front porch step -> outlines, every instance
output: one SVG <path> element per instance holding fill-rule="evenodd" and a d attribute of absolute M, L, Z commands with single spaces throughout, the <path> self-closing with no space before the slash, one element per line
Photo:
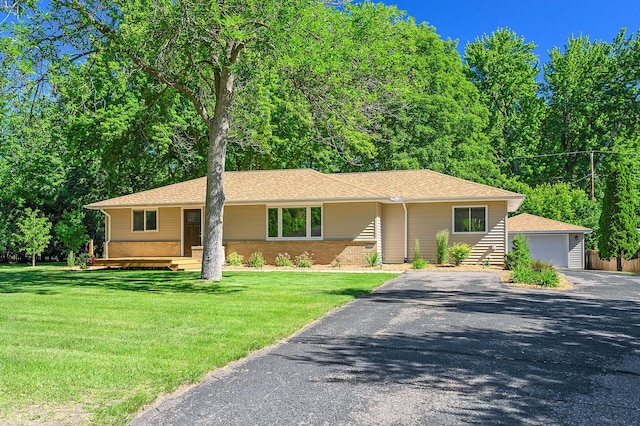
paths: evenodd
<path fill-rule="evenodd" d="M 170 270 L 177 271 L 194 270 L 201 269 L 202 265 L 200 259 L 195 259 L 187 258 L 185 259 L 181 259 L 173 262 L 169 267 Z"/>

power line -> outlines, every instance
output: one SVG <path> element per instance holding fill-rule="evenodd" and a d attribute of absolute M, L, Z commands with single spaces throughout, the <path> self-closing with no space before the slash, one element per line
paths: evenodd
<path fill-rule="evenodd" d="M 560 156 L 582 154 L 592 154 L 590 153 L 607 154 L 625 155 L 634 156 L 640 156 L 640 152 L 623 152 L 611 151 L 591 150 L 586 151 L 575 151 L 559 153 L 541 154 L 526 156 L 519 156 L 515 157 L 505 158 L 505 160 L 528 159 L 532 159 L 539 158 Z"/>

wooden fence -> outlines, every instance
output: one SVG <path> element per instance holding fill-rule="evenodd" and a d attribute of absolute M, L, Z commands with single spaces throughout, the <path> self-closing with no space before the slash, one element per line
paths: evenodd
<path fill-rule="evenodd" d="M 611 260 L 607 261 L 600 258 L 597 250 L 587 250 L 587 269 L 596 270 L 601 270 L 616 271 L 616 258 L 612 258 Z M 636 258 L 631 260 L 623 260 L 623 272 L 631 272 L 640 273 L 640 259 Z"/>

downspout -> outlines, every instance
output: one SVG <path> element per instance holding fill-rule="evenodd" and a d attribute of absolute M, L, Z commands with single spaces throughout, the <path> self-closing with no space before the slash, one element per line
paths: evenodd
<path fill-rule="evenodd" d="M 404 263 L 408 263 L 408 214 L 405 200 L 404 199 L 402 200 L 402 204 L 404 211 Z"/>
<path fill-rule="evenodd" d="M 105 229 L 105 235 L 104 252 L 104 256 L 107 260 L 109 258 L 109 254 L 108 247 L 111 240 L 111 215 L 107 213 L 104 209 L 100 209 L 100 211 L 104 214 L 106 219 L 105 224 L 107 225 Z"/>
<path fill-rule="evenodd" d="M 404 210 L 404 263 L 408 263 L 408 214 L 406 205 L 406 201 L 401 197 L 396 196 L 394 197 L 390 197 L 390 201 L 395 202 L 401 202 Z"/>

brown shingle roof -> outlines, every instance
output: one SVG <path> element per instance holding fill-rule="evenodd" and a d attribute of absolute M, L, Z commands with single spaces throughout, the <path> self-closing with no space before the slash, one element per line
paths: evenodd
<path fill-rule="evenodd" d="M 426 170 L 325 174 L 309 169 L 297 169 L 295 170 L 282 170 L 226 172 L 224 186 L 227 203 L 258 203 L 285 201 L 309 202 L 314 201 L 356 201 L 371 200 L 388 201 L 393 197 L 408 200 L 439 201 L 506 199 L 509 203 L 509 211 L 515 211 L 525 197 L 519 194 Z M 96 209 L 112 207 L 205 204 L 206 177 L 89 204 L 88 208 Z"/>
<path fill-rule="evenodd" d="M 512 217 L 508 219 L 508 229 L 509 233 L 528 232 L 540 232 L 544 233 L 559 232 L 589 233 L 593 231 L 591 229 L 582 227 L 567 223 L 525 213 Z"/>

